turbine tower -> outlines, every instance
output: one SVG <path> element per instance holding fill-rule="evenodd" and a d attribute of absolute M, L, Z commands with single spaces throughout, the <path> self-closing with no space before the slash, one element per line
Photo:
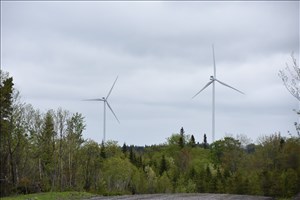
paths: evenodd
<path fill-rule="evenodd" d="M 214 45 L 212 45 L 213 58 L 214 74 L 213 76 L 210 76 L 210 80 L 199 92 L 195 94 L 192 98 L 194 98 L 206 88 L 207 88 L 211 83 L 213 87 L 212 90 L 212 142 L 214 142 L 215 138 L 215 82 L 219 82 L 219 83 L 236 91 L 242 94 L 244 94 L 244 93 L 237 89 L 236 89 L 229 85 L 220 81 L 216 78 L 216 69 L 215 58 L 214 49 Z"/>
<path fill-rule="evenodd" d="M 113 110 L 108 102 L 108 99 L 113 89 L 118 78 L 118 75 L 114 82 L 111 88 L 106 97 L 91 99 L 86 99 L 82 101 L 103 101 L 104 105 L 104 111 L 103 109 L 104 114 L 103 119 L 103 141 L 105 144 L 106 134 L 106 106 L 108 106 L 108 107 L 118 122 L 119 124 L 120 122 Z"/>

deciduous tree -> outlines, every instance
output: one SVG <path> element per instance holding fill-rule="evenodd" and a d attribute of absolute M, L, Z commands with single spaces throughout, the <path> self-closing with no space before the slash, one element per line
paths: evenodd
<path fill-rule="evenodd" d="M 296 59 L 292 52 L 291 56 L 292 60 L 292 65 L 290 65 L 286 63 L 286 65 L 285 69 L 279 71 L 279 77 L 282 79 L 283 83 L 288 91 L 289 91 L 291 95 L 295 97 L 299 102 L 300 100 L 300 90 L 299 86 L 300 80 L 300 69 Z"/>

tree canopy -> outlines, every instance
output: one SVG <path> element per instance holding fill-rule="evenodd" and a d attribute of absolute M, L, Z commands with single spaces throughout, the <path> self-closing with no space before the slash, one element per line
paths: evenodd
<path fill-rule="evenodd" d="M 0 195 L 5 196 L 18 193 L 30 193 L 52 191 L 86 191 L 103 195 L 124 194 L 169 193 L 183 192 L 192 193 L 222 193 L 260 195 L 279 197 L 291 197 L 300 191 L 300 137 L 283 137 L 278 133 L 263 137 L 256 144 L 247 142 L 241 136 L 237 138 L 225 137 L 211 144 L 207 143 L 206 134 L 196 134 L 190 135 L 185 132 L 183 127 L 179 129 L 179 133 L 173 133 L 166 142 L 158 145 L 139 147 L 132 145 L 119 146 L 118 141 L 108 141 L 100 143 L 83 138 L 83 132 L 86 126 L 83 116 L 79 113 L 71 113 L 61 108 L 43 113 L 31 105 L 16 100 L 18 91 L 14 88 L 13 78 L 1 72 L 0 97 L 1 122 L 0 147 L 1 164 L 0 181 Z M 203 138 L 203 142 L 196 141 L 196 138 Z"/>

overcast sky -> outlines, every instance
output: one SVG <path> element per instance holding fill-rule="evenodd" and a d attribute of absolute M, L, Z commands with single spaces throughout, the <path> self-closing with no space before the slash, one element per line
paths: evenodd
<path fill-rule="evenodd" d="M 213 72 L 212 44 L 214 44 L 218 79 L 246 93 L 242 94 L 216 83 L 216 140 L 230 134 L 244 134 L 256 141 L 258 137 L 279 132 L 284 136 L 288 136 L 288 130 L 292 135 L 296 135 L 293 123 L 298 120 L 296 115 L 292 110 L 299 107 L 297 100 L 288 93 L 278 75 L 278 71 L 284 68 L 286 62 L 291 63 L 290 52 L 295 51 L 295 56 L 299 61 L 299 1 L 283 2 L 182 2 L 178 1 L 170 2 L 145 1 L 139 2 L 51 2 L 1 1 L 1 68 L 13 75 L 15 86 L 20 92 L 24 101 L 45 112 L 49 109 L 56 109 L 61 107 L 74 113 L 78 112 L 83 114 L 87 127 L 83 134 L 84 138 L 101 142 L 103 135 L 103 103 L 80 101 L 87 98 L 101 98 L 107 94 L 117 76 L 120 76 L 108 100 L 121 122 L 119 125 L 113 115 L 107 109 L 107 140 L 117 140 L 121 146 L 123 143 L 139 145 L 163 143 L 173 133 L 178 133 L 182 126 L 187 134 L 193 134 L 197 142 L 202 142 L 204 132 L 208 138 L 211 143 L 212 86 L 207 88 L 195 98 L 191 99 L 208 81 Z"/>

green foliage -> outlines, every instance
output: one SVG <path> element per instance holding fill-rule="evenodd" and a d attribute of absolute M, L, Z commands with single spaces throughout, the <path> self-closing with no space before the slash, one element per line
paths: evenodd
<path fill-rule="evenodd" d="M 40 146 L 39 150 L 38 151 L 39 156 L 40 172 L 40 177 L 44 191 L 50 191 L 51 187 L 54 187 L 54 176 L 53 176 L 55 168 L 55 138 L 56 134 L 54 130 L 54 124 L 53 117 L 51 111 L 48 111 L 45 116 L 44 120 L 43 129 L 41 133 L 38 138 L 38 142 Z"/>
<path fill-rule="evenodd" d="M 158 178 L 157 185 L 157 193 L 172 193 L 173 191 L 173 186 L 171 181 L 166 172 L 165 172 Z"/>
<path fill-rule="evenodd" d="M 0 154 L 1 158 L 0 191 L 1 196 L 20 193 L 24 194 L 51 191 L 86 191 L 103 195 L 182 192 L 189 193 L 226 193 L 260 195 L 285 198 L 290 198 L 300 191 L 300 139 L 294 137 L 284 138 L 279 134 L 275 134 L 261 138 L 259 144 L 254 144 L 241 137 L 237 139 L 230 137 L 226 137 L 209 145 L 204 134 L 203 144 L 196 144 L 194 136 L 186 134 L 182 127 L 179 133 L 171 135 L 165 144 L 142 147 L 128 146 L 124 143 L 123 147 L 119 146 L 117 141 L 97 142 L 83 139 L 83 133 L 85 126 L 84 117 L 78 113 L 73 114 L 60 108 L 56 111 L 50 110 L 46 113 L 35 110 L 31 105 L 20 102 L 19 94 L 13 87 L 12 78 L 1 73 L 5 78 L 1 80 L 1 115 Z M 36 198 L 48 199 L 47 195 Z M 32 195 L 27 198 L 36 197 Z"/>
<path fill-rule="evenodd" d="M 4 73 L 1 69 L 0 71 L 0 129 L 0 154 L 1 160 L 0 171 L 0 179 L 2 180 L 0 183 L 0 196 L 9 194 L 16 183 L 16 179 L 14 159 L 14 135 L 12 134 L 13 128 L 13 118 L 12 114 L 13 108 L 13 78 L 9 77 L 8 73 Z M 10 180 L 7 180 L 7 177 L 10 177 Z"/>
<path fill-rule="evenodd" d="M 290 197 L 294 195 L 298 192 L 299 188 L 299 184 L 300 180 L 299 181 L 299 176 L 296 171 L 292 169 L 288 169 L 288 170 L 282 173 L 280 179 L 279 179 L 281 184 L 280 185 L 282 190 L 281 193 L 284 194 L 285 197 Z"/>
<path fill-rule="evenodd" d="M 50 192 L 48 193 L 41 193 L 35 194 L 21 195 L 9 197 L 0 198 L 4 200 L 30 200 L 28 199 L 37 200 L 74 200 L 87 199 L 92 197 L 96 195 L 90 193 L 84 192 Z"/>
<path fill-rule="evenodd" d="M 157 180 L 157 176 L 155 172 L 150 166 L 146 166 L 145 169 L 147 184 L 148 187 L 147 188 L 148 193 L 154 193 L 156 192 Z"/>
<path fill-rule="evenodd" d="M 121 149 L 118 145 L 118 142 L 116 141 L 108 140 L 105 144 L 104 149 L 106 156 L 106 158 L 115 157 L 119 157 L 123 156 Z M 101 147 L 102 149 L 102 144 Z"/>
<path fill-rule="evenodd" d="M 102 160 L 100 156 L 100 149 L 99 144 L 94 141 L 90 140 L 85 142 L 79 152 L 80 156 L 78 157 L 79 161 L 79 166 L 81 166 L 81 170 L 77 173 L 83 178 L 80 181 L 80 188 L 82 188 L 90 192 L 96 192 L 98 191 L 100 186 L 101 186 L 101 176 L 100 178 Z M 84 159 L 79 159 L 79 158 L 83 158 Z"/>
<path fill-rule="evenodd" d="M 190 139 L 189 144 L 191 147 L 195 147 L 196 145 L 195 139 L 193 134 Z"/>
<path fill-rule="evenodd" d="M 166 170 L 167 172 L 167 162 L 164 155 L 163 155 L 161 159 L 160 166 L 159 174 L 162 175 Z"/>
<path fill-rule="evenodd" d="M 3 121 L 9 120 L 9 118 L 12 112 L 13 90 L 13 78 L 11 77 L 4 78 L 2 74 L 4 72 L 0 71 L 1 73 L 0 92 L 0 108 L 1 120 L 5 120 Z"/>
<path fill-rule="evenodd" d="M 100 154 L 101 158 L 105 159 L 107 157 L 106 154 L 106 148 L 104 142 L 105 141 L 102 141 L 101 146 L 101 150 Z"/>
<path fill-rule="evenodd" d="M 225 137 L 224 140 L 219 140 L 215 142 L 211 145 L 211 152 L 213 161 L 215 165 L 220 165 L 225 169 L 223 170 L 228 170 L 231 172 L 236 172 L 238 167 L 238 165 L 242 156 L 243 152 L 241 148 L 240 143 L 239 141 L 234 139 L 234 138 L 229 137 Z"/>
<path fill-rule="evenodd" d="M 170 146 L 179 146 L 181 136 L 179 135 L 181 134 L 172 134 L 171 137 L 170 136 L 167 140 L 167 144 Z"/>
<path fill-rule="evenodd" d="M 137 170 L 134 165 L 131 164 L 128 159 L 124 159 L 117 157 L 113 157 L 106 159 L 103 164 L 104 164 L 103 169 L 103 175 L 106 185 L 107 193 L 110 194 L 124 194 L 129 193 L 129 188 L 132 178 L 136 172 Z"/>
<path fill-rule="evenodd" d="M 122 152 L 126 155 L 127 150 L 127 146 L 125 142 L 122 147 Z"/>

